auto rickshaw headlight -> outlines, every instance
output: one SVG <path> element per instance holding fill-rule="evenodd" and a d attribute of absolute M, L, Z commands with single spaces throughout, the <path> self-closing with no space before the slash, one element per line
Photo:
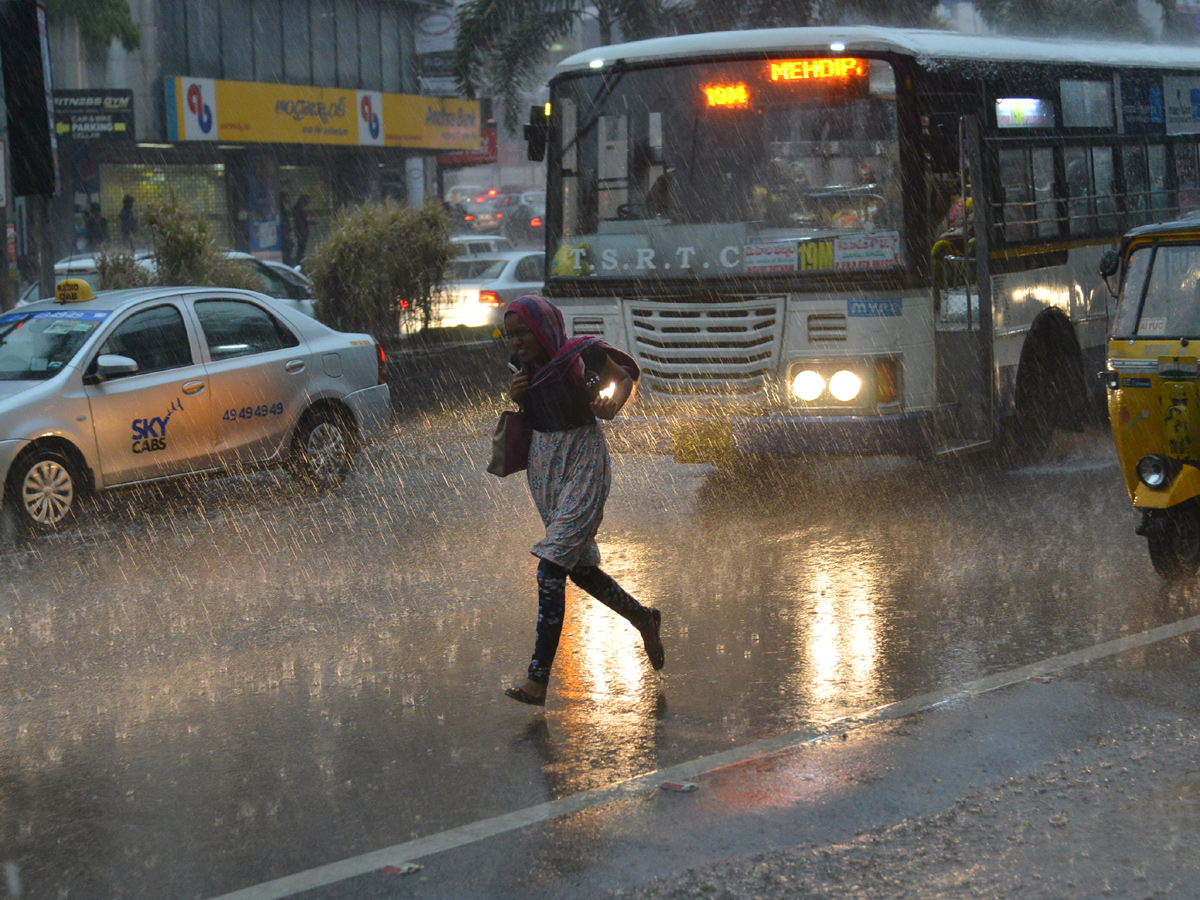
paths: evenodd
<path fill-rule="evenodd" d="M 1154 489 L 1160 489 L 1169 485 L 1181 469 L 1181 465 L 1176 459 L 1156 454 L 1151 454 L 1140 458 L 1136 469 L 1139 480 L 1148 487 Z"/>

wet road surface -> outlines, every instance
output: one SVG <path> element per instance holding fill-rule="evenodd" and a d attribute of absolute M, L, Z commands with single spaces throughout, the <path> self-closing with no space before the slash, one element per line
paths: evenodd
<path fill-rule="evenodd" d="M 392 440 L 369 451 L 354 479 L 328 497 L 296 496 L 287 481 L 267 475 L 116 497 L 61 535 L 37 539 L 7 555 L 0 597 L 0 835 L 27 897 L 210 897 L 606 784 L 982 676 L 1159 624 L 1164 596 L 1134 526 L 1107 437 L 1101 431 L 1061 440 L 1048 464 L 1010 474 L 968 465 L 762 463 L 728 470 L 622 455 L 600 539 L 605 569 L 645 603 L 663 609 L 667 665 L 660 675 L 645 662 L 635 630 L 571 587 L 566 626 L 545 717 L 502 697 L 501 687 L 522 675 L 533 641 L 536 515 L 521 479 L 497 480 L 482 473 L 494 409 L 483 406 L 405 421 Z M 596 812 L 584 825 L 593 835 L 621 825 L 611 812 Z"/>

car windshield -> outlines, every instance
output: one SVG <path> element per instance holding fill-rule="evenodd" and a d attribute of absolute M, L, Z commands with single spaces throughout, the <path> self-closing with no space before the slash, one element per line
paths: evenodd
<path fill-rule="evenodd" d="M 554 85 L 560 142 L 550 173 L 550 191 L 558 195 L 562 219 L 554 224 L 558 245 L 554 274 L 596 277 L 684 277 L 893 267 L 901 264 L 899 147 L 894 72 L 883 60 L 840 58 L 712 62 L 567 78 Z"/>
<path fill-rule="evenodd" d="M 82 345 L 108 315 L 107 311 L 55 311 L 15 312 L 0 316 L 0 381 L 39 381 L 51 378 L 70 362 Z"/>
<path fill-rule="evenodd" d="M 498 278 L 504 270 L 506 264 L 506 260 L 472 258 L 455 260 L 449 265 L 448 276 L 449 280 L 465 280 L 469 279 L 478 280 Z"/>
<path fill-rule="evenodd" d="M 1120 305 L 1114 322 L 1113 333 L 1114 337 L 1195 337 L 1200 335 L 1200 245 L 1161 244 L 1137 249 L 1130 255 Z"/>

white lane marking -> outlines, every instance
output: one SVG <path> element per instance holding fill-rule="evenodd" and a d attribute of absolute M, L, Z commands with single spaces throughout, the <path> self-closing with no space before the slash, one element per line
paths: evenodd
<path fill-rule="evenodd" d="M 657 789 L 663 781 L 684 782 L 717 769 L 804 745 L 855 729 L 898 719 L 956 700 L 966 699 L 1028 680 L 1200 630 L 1200 615 L 1036 662 L 954 687 L 917 696 L 838 719 L 821 729 L 800 729 L 652 772 L 615 784 L 579 793 L 339 861 L 229 893 L 212 900 L 276 900 L 357 877 L 393 865 L 400 864 L 495 837 L 534 824 Z"/>

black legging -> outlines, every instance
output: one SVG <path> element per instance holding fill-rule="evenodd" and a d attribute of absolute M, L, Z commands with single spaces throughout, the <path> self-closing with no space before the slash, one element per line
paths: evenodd
<path fill-rule="evenodd" d="M 570 571 L 543 558 L 537 572 L 539 606 L 535 647 L 528 671 L 529 680 L 547 686 L 560 639 L 565 611 L 565 594 L 567 577 L 592 596 L 640 629 L 649 621 L 650 611 L 619 586 L 613 578 L 596 566 L 583 566 Z"/>

